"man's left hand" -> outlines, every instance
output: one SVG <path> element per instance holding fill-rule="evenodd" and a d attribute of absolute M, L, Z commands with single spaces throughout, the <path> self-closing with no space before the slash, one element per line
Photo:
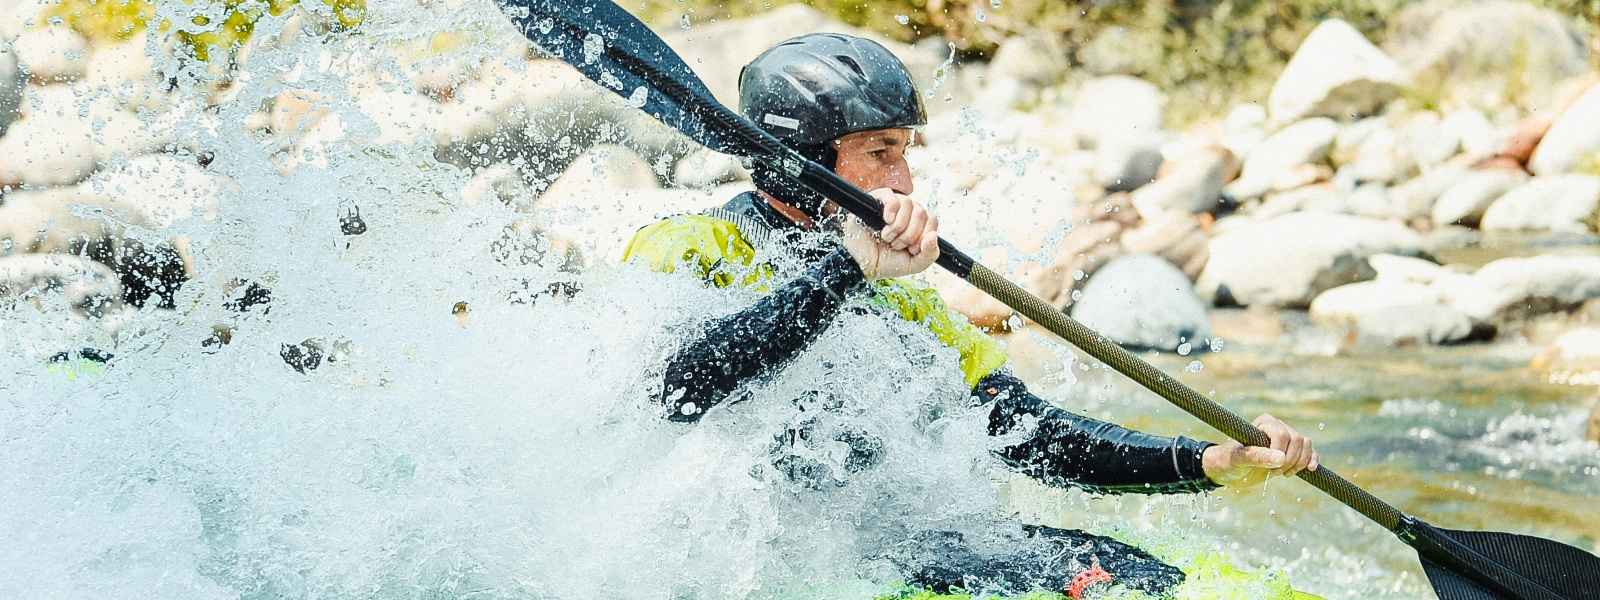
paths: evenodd
<path fill-rule="evenodd" d="M 1257 485 L 1272 475 L 1294 475 L 1303 470 L 1316 470 L 1319 466 L 1319 457 L 1309 439 L 1279 419 L 1264 413 L 1253 421 L 1253 425 L 1267 434 L 1270 440 L 1270 447 L 1248 447 L 1233 441 L 1207 448 L 1202 456 L 1202 465 L 1207 477 L 1217 484 L 1231 487 Z"/>

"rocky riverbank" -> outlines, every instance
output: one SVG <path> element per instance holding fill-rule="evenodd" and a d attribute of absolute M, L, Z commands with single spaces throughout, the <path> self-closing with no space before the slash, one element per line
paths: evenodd
<path fill-rule="evenodd" d="M 1600 309 L 1600 82 L 1596 75 L 1595 32 L 1565 15 L 1514 2 L 1484 2 L 1441 13 L 1448 2 L 1428 2 L 1402 15 L 1380 48 L 1343 20 L 1323 20 L 1305 37 L 1266 98 L 1211 109 L 1212 118 L 1174 129 L 1165 89 L 1101 63 L 1086 77 L 1060 44 L 1034 38 L 1007 39 L 987 63 L 957 63 L 945 44 L 885 42 L 919 75 L 934 116 L 912 158 L 920 195 L 941 214 L 949 239 L 1128 346 L 1185 354 L 1204 351 L 1230 335 L 1216 322 L 1219 306 L 1294 312 L 1340 341 L 1333 350 L 1493 342 L 1549 344 L 1538 366 L 1580 385 L 1593 387 L 1600 342 L 1591 332 Z M 387 145 L 424 145 L 463 182 L 448 204 L 508 206 L 505 239 L 535 239 L 519 257 L 576 271 L 614 262 L 630 231 L 660 214 L 703 208 L 748 185 L 739 161 L 701 150 L 532 48 L 486 2 L 420 1 L 417 10 L 463 15 L 458 28 L 413 37 L 372 39 L 365 52 L 334 56 L 320 47 L 404 22 L 404 9 L 373 5 L 359 22 L 316 2 L 256 16 L 239 46 L 198 61 L 193 41 L 154 25 L 165 12 L 102 36 L 78 19 L 54 18 L 50 3 L 30 0 L 0 8 L 0 292 L 11 302 L 61 296 L 82 317 L 113 331 L 122 311 L 180 307 L 183 287 L 203 274 L 190 248 L 191 232 L 224 218 L 218 198 L 250 196 L 207 140 L 244 137 L 271 156 L 277 177 L 328 169 Z M 732 103 L 737 68 L 777 40 L 816 30 L 856 31 L 803 6 L 786 6 L 758 16 L 671 30 L 666 35 L 723 100 Z M 948 276 L 934 275 L 948 300 L 976 323 L 1002 331 L 1021 323 L 1009 310 Z M 326 225 L 354 238 L 371 226 L 354 206 Z M 1515 48 L 1482 41 L 1483 31 L 1516 40 Z"/>

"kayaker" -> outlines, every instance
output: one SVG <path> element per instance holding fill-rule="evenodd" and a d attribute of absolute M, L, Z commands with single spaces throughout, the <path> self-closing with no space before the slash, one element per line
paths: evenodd
<path fill-rule="evenodd" d="M 997 436 L 1022 434 L 1024 440 L 994 451 L 1003 463 L 1046 484 L 1104 493 L 1190 493 L 1261 482 L 1269 475 L 1291 475 L 1319 464 L 1311 440 L 1267 413 L 1253 420 L 1272 440 L 1270 448 L 1146 434 L 1068 412 L 1035 395 L 1007 367 L 1007 357 L 998 343 L 949 309 L 933 289 L 905 278 L 927 269 L 938 258 L 938 219 L 912 198 L 914 180 L 903 154 L 927 119 L 919 93 L 904 65 L 880 44 L 862 38 L 826 32 L 790 39 L 763 53 L 740 72 L 740 112 L 785 143 L 883 202 L 885 227 L 876 235 L 832 203 L 760 163 L 751 172 L 755 188 L 706 213 L 672 217 L 642 228 L 625 249 L 624 260 L 665 272 L 689 271 L 712 286 L 742 285 L 769 291 L 747 309 L 705 322 L 666 363 L 661 398 L 668 419 L 689 423 L 738 397 L 741 386 L 771 376 L 800 354 L 846 309 L 899 317 L 926 326 L 939 341 L 960 353 L 958 368 L 978 405 L 991 405 L 987 433 Z M 910 583 L 938 591 L 953 588 L 1022 592 L 1037 588 L 1065 591 L 1076 581 L 1107 579 L 1158 594 L 1181 582 L 1183 573 L 1128 545 L 1071 530 L 1027 526 L 1012 552 L 999 555 L 976 552 L 956 536 L 924 532 L 918 551 L 896 556 Z M 849 471 L 870 468 L 883 447 L 865 432 L 826 433 L 851 448 L 842 470 L 785 452 L 783 446 L 809 443 L 809 420 L 801 420 L 779 439 L 773 464 L 790 479 L 808 487 L 842 485 Z"/>

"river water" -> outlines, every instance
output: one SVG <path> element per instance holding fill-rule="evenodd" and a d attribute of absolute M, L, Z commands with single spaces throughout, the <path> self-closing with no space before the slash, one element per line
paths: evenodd
<path fill-rule="evenodd" d="M 1222 550 L 1242 567 L 1283 572 L 1299 587 L 1332 598 L 1427 598 L 1413 555 L 1391 537 L 1296 481 L 1274 481 L 1259 490 L 1194 497 L 1096 497 L 1019 482 L 987 458 L 986 414 L 966 406 L 953 355 L 914 325 L 847 316 L 795 363 L 736 408 L 714 411 L 695 427 L 666 422 L 654 405 L 661 363 L 699 317 L 736 311 L 754 296 L 600 262 L 581 274 L 516 258 L 549 253 L 548 241 L 504 227 L 521 217 L 506 206 L 460 202 L 469 173 L 439 163 L 426 143 L 394 143 L 353 103 L 335 103 L 348 135 L 326 148 L 326 164 L 282 172 L 278 144 L 243 132 L 259 101 L 291 86 L 338 96 L 363 54 L 390 39 L 419 40 L 404 9 L 374 5 L 366 37 L 302 40 L 254 56 L 260 75 L 237 83 L 239 100 L 194 116 L 182 131 L 215 153 L 208 169 L 229 178 L 212 217 L 182 219 L 171 232 L 188 236 L 197 275 L 179 294 L 177 310 L 146 309 L 118 316 L 114 324 L 86 322 L 52 295 L 0 304 L 0 382 L 0 598 L 689 598 L 862 597 L 886 588 L 896 574 L 872 553 L 876 541 L 910 530 L 951 529 L 977 536 L 1015 519 L 1083 528 L 1183 554 Z M 1235 342 L 1202 357 L 1156 357 L 1159 364 L 1243 413 L 1272 412 L 1315 434 L 1327 465 L 1440 526 L 1524 531 L 1594 548 L 1600 535 L 1592 510 L 1600 491 L 1600 452 L 1581 438 L 1584 389 L 1544 382 L 1525 368 L 1533 350 L 1517 344 L 1331 355 L 1327 340 L 1309 334 L 1258 343 Z M 1035 332 L 1008 338 L 1019 368 L 1042 394 L 1074 409 L 1151 431 L 1216 439 L 1192 420 Z M 880 464 L 833 488 L 799 489 L 769 471 L 774 434 L 810 418 L 816 428 L 869 432 L 885 446 Z M 49 356 L 85 346 L 116 355 L 102 372 L 77 374 L 46 366 Z M 300 372 L 286 364 L 283 347 L 310 339 L 328 351 L 317 368 Z M 849 447 L 825 442 L 805 449 L 808 458 L 844 474 Z M 272 303 L 239 313 L 224 306 L 243 297 L 244 280 L 271 288 Z M 816 394 L 849 400 L 813 418 L 791 399 Z M 368 228 L 346 236 L 338 222 L 357 206 Z M 469 27 L 474 19 L 432 9 L 437 26 Z M 231 331 L 227 345 L 203 344 L 221 325 Z"/>

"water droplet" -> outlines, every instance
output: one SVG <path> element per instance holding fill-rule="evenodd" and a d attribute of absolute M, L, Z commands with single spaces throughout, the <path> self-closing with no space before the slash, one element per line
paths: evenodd
<path fill-rule="evenodd" d="M 1072 274 L 1074 281 L 1082 281 L 1086 276 L 1086 272 L 1081 269 L 1075 269 Z"/>
<path fill-rule="evenodd" d="M 629 105 L 634 108 L 643 108 L 647 101 L 648 89 L 642 85 L 634 89 L 627 100 Z"/>
<path fill-rule="evenodd" d="M 1317 426 L 1318 430 L 1322 431 L 1326 430 L 1327 424 L 1324 422 L 1319 422 Z"/>
<path fill-rule="evenodd" d="M 981 23 L 986 22 L 986 14 L 980 9 L 975 10 L 975 19 Z"/>
<path fill-rule="evenodd" d="M 584 64 L 592 63 L 598 60 L 604 49 L 604 41 L 598 34 L 590 34 L 584 38 L 582 51 Z"/>
<path fill-rule="evenodd" d="M 1192 345 L 1186 342 L 1181 344 L 1177 347 L 1177 351 L 1180 356 L 1188 356 L 1192 351 Z"/>
<path fill-rule="evenodd" d="M 997 9 L 1001 8 L 1002 4 L 1002 0 L 991 0 L 990 5 L 992 9 Z"/>
<path fill-rule="evenodd" d="M 1221 352 L 1225 345 L 1223 339 L 1219 338 L 1212 338 L 1209 342 L 1209 350 L 1214 353 Z"/>
<path fill-rule="evenodd" d="M 905 25 L 909 24 L 909 16 L 901 14 L 895 16 L 895 20 L 901 25 Z"/>
<path fill-rule="evenodd" d="M 1083 294 L 1081 290 L 1073 290 L 1071 294 L 1071 300 L 1075 302 L 1081 300 Z"/>
<path fill-rule="evenodd" d="M 1196 360 L 1191 362 L 1185 367 L 1185 371 L 1189 373 L 1199 373 L 1204 369 L 1203 365 L 1200 361 Z"/>
<path fill-rule="evenodd" d="M 688 14 L 684 13 L 686 14 L 681 15 L 679 21 L 679 28 L 683 30 L 689 30 L 692 26 L 691 21 Z"/>

